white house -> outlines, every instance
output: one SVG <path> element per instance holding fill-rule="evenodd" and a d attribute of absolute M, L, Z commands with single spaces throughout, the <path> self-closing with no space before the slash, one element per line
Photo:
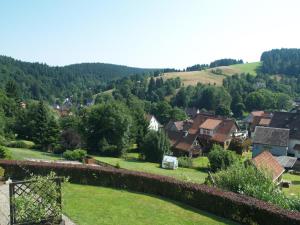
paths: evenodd
<path fill-rule="evenodd" d="M 151 130 L 158 131 L 160 127 L 161 128 L 162 127 L 160 123 L 158 121 L 154 116 L 154 115 L 147 114 L 146 117 L 146 119 L 149 123 L 148 129 Z"/>

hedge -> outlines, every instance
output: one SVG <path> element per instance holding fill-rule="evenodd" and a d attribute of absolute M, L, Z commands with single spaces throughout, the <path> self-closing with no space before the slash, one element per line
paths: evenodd
<path fill-rule="evenodd" d="M 169 177 L 145 173 L 113 168 L 87 165 L 79 165 L 52 163 L 46 163 L 26 161 L 4 160 L 0 160 L 0 166 L 5 169 L 5 176 L 15 179 L 23 179 L 30 173 L 45 175 L 52 171 L 56 172 L 58 176 L 66 176 L 70 178 L 70 182 L 74 183 L 95 185 L 126 189 L 133 191 L 162 196 L 177 201 L 182 202 L 198 209 L 207 211 L 217 215 L 237 221 L 241 223 L 248 224 L 281 225 L 283 224 L 296 225 L 300 225 L 300 213 L 285 210 L 273 205 L 254 198 L 231 192 L 227 192 L 220 189 L 211 187 L 204 185 L 185 182 Z"/>

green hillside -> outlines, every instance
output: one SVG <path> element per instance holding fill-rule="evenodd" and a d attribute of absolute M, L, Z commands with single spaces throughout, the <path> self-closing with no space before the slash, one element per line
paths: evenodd
<path fill-rule="evenodd" d="M 175 72 L 165 73 L 163 78 L 167 79 L 179 77 L 181 78 L 185 86 L 190 85 L 195 85 L 198 83 L 208 84 L 208 83 L 212 84 L 221 85 L 223 80 L 226 76 L 230 76 L 234 74 L 248 73 L 254 75 L 256 75 L 256 69 L 260 66 L 260 62 L 255 62 L 251 63 L 239 64 L 229 66 L 225 66 L 217 67 L 199 71 L 179 72 Z"/>
<path fill-rule="evenodd" d="M 138 74 L 149 73 L 153 71 L 152 69 L 144 69 L 111 64 L 99 63 L 87 63 L 77 64 L 60 67 L 49 66 L 45 64 L 25 62 L 4 56 L 0 56 L 0 88 L 4 88 L 4 87 L 8 80 L 13 80 L 17 83 L 21 97 L 27 99 L 39 99 L 52 100 L 56 98 L 64 98 L 73 95 L 76 93 L 83 92 L 88 90 L 99 91 L 105 86 L 107 82 L 131 75 Z"/>

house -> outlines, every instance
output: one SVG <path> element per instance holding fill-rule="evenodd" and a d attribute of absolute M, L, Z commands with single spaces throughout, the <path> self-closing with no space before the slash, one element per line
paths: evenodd
<path fill-rule="evenodd" d="M 256 157 L 258 155 L 262 152 L 266 150 L 270 151 L 274 156 L 285 156 L 287 155 L 289 139 L 289 129 L 280 128 L 266 127 L 256 126 L 252 142 L 253 142 L 252 153 L 252 157 Z"/>
<path fill-rule="evenodd" d="M 263 151 L 255 157 L 251 159 L 252 164 L 258 169 L 261 170 L 263 170 L 270 174 L 273 181 L 274 182 L 278 184 L 281 182 L 282 178 L 282 174 L 283 174 L 285 170 L 276 159 L 269 151 Z"/>
<path fill-rule="evenodd" d="M 288 153 L 293 155 L 298 158 L 300 158 L 300 112 L 275 112 L 273 116 L 269 125 L 271 127 L 281 128 L 288 129 L 289 131 L 288 152 Z"/>
<path fill-rule="evenodd" d="M 175 155 L 183 155 L 196 156 L 201 154 L 201 153 L 209 150 L 213 144 L 218 144 L 222 146 L 227 149 L 231 141 L 233 135 L 232 134 L 238 130 L 238 127 L 234 120 L 222 117 L 199 113 L 192 120 L 178 121 L 170 121 L 165 127 L 166 132 L 171 142 L 172 150 Z"/>
<path fill-rule="evenodd" d="M 146 119 L 149 123 L 148 129 L 150 130 L 157 131 L 162 127 L 162 126 L 155 117 L 154 115 L 146 114 L 145 119 L 146 117 Z"/>
<path fill-rule="evenodd" d="M 271 119 L 273 115 L 272 113 L 263 111 L 252 111 L 244 120 L 248 125 L 249 136 L 251 136 L 251 133 L 253 133 L 255 129 L 256 126 L 269 126 Z"/>

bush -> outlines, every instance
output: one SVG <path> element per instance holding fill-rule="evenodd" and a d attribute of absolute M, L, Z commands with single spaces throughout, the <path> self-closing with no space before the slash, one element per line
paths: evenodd
<path fill-rule="evenodd" d="M 154 131 L 150 131 L 145 137 L 145 139 L 142 144 L 141 149 L 143 155 L 145 156 L 145 160 L 152 162 L 157 162 L 161 163 L 162 159 L 163 159 L 163 155 L 166 155 L 170 153 L 170 143 L 168 138 L 164 132 L 165 131 L 157 131 L 159 132 Z"/>
<path fill-rule="evenodd" d="M 12 158 L 11 153 L 6 147 L 2 146 L 0 146 L 0 159 L 11 159 Z"/>
<path fill-rule="evenodd" d="M 35 147 L 35 144 L 34 143 L 30 141 L 21 140 L 18 140 L 14 141 L 10 141 L 7 145 L 8 147 L 17 148 L 24 148 L 31 149 Z"/>
<path fill-rule="evenodd" d="M 300 223 L 300 213 L 288 211 L 254 198 L 231 192 L 227 192 L 210 186 L 179 181 L 173 178 L 151 174 L 107 167 L 99 167 L 84 165 L 75 165 L 33 162 L 9 160 L 0 160 L 0 164 L 5 170 L 5 177 L 11 176 L 14 179 L 23 179 L 31 173 L 46 175 L 51 171 L 55 171 L 58 176 L 65 176 L 70 178 L 69 181 L 73 183 L 96 185 L 126 189 L 136 192 L 142 192 L 148 194 L 154 194 L 187 204 L 198 209 L 207 211 L 223 217 L 229 218 L 244 224 L 282 225 L 283 224 L 295 225 Z"/>
<path fill-rule="evenodd" d="M 264 201 L 273 203 L 283 208 L 300 211 L 300 198 L 288 198 L 279 188 L 272 180 L 270 176 L 267 171 L 263 172 L 261 170 L 257 170 L 253 165 L 249 164 L 239 163 L 235 163 L 226 169 L 212 175 L 215 185 L 220 188 L 230 191 L 251 196 Z"/>
<path fill-rule="evenodd" d="M 3 177 L 4 177 L 5 172 L 3 168 L 1 166 L 0 169 L 0 178 Z"/>
<path fill-rule="evenodd" d="M 79 149 L 78 149 L 71 151 L 72 150 L 68 150 L 63 153 L 63 157 L 68 160 L 77 161 L 81 161 L 87 156 L 87 152 L 85 150 Z"/>
<path fill-rule="evenodd" d="M 1 135 L 0 136 L 0 145 L 5 146 L 7 145 L 7 141 L 5 137 Z"/>
<path fill-rule="evenodd" d="M 192 168 L 193 166 L 193 162 L 191 158 L 186 156 L 182 157 L 179 157 L 178 160 L 178 166 L 181 167 L 188 168 Z"/>
<path fill-rule="evenodd" d="M 226 169 L 229 166 L 238 161 L 239 161 L 238 157 L 236 153 L 229 150 L 224 150 L 221 146 L 217 145 L 214 144 L 211 150 L 208 155 L 208 158 L 210 163 L 210 167 L 213 172 L 215 172 L 222 169 Z"/>

